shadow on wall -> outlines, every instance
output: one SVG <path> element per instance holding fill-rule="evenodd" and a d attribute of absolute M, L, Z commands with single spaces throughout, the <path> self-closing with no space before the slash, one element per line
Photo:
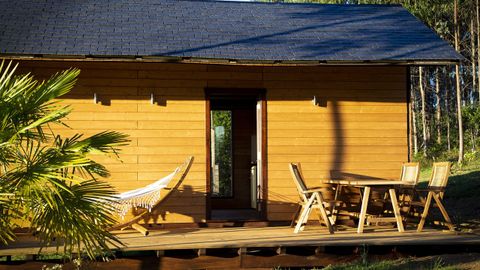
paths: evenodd
<path fill-rule="evenodd" d="M 159 223 L 165 222 L 169 215 L 177 215 L 185 217 L 191 217 L 193 220 L 193 222 L 199 222 L 199 217 L 204 215 L 204 206 L 201 206 L 200 211 L 195 211 L 195 205 L 189 205 L 190 200 L 194 200 L 198 198 L 204 201 L 206 196 L 204 192 L 194 191 L 196 190 L 200 190 L 205 187 L 194 187 L 190 185 L 183 185 L 171 193 L 169 197 L 156 208 L 151 210 L 152 212 L 151 216 L 147 219 L 142 219 L 146 223 Z M 133 209 L 132 211 L 135 216 L 146 210 L 142 209 Z M 189 201 L 182 200 L 182 198 L 188 198 Z M 196 214 L 197 217 L 191 216 Z"/>

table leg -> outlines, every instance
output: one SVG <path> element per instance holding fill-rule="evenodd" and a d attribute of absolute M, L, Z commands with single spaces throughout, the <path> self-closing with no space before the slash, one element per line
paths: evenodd
<path fill-rule="evenodd" d="M 336 220 L 338 215 L 338 211 L 336 211 L 336 204 L 338 200 L 338 196 L 342 193 L 341 192 L 342 185 L 340 185 L 338 184 L 336 188 L 334 199 L 334 203 L 332 207 L 331 208 L 331 215 L 332 217 L 331 224 L 334 225 L 336 224 Z"/>
<path fill-rule="evenodd" d="M 401 215 L 397 199 L 397 197 L 395 189 L 391 188 L 389 191 L 390 199 L 392 204 L 392 208 L 396 219 L 397 227 L 399 232 L 404 232 L 404 229 Z"/>
<path fill-rule="evenodd" d="M 370 191 L 371 188 L 367 186 L 364 187 L 364 192 L 362 200 L 361 209 L 359 218 L 359 222 L 358 226 L 357 233 L 363 233 L 367 211 L 369 199 Z"/>

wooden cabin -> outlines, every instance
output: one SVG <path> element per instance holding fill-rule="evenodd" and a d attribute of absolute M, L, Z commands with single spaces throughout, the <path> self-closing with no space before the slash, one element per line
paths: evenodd
<path fill-rule="evenodd" d="M 179 190 L 158 210 L 155 223 L 201 223 L 213 220 L 247 220 L 280 221 L 289 220 L 296 207 L 298 195 L 288 170 L 289 162 L 300 162 L 309 185 L 318 185 L 321 179 L 344 178 L 394 179 L 399 176 L 401 163 L 409 160 L 409 127 L 410 65 L 444 65 L 458 62 L 462 59 L 452 48 L 401 6 L 293 4 L 240 2 L 160 0 L 154 1 L 96 1 L 64 2 L 46 1 L 6 1 L 0 13 L 0 57 L 19 62 L 21 72 L 32 72 L 40 78 L 45 78 L 58 71 L 72 67 L 81 68 L 81 74 L 74 90 L 62 99 L 74 109 L 67 122 L 71 128 L 57 126 L 56 131 L 66 136 L 78 133 L 89 135 L 105 130 L 116 130 L 130 135 L 131 144 L 123 149 L 119 160 L 103 157 L 97 159 L 112 171 L 108 181 L 121 191 L 142 187 L 169 173 L 191 154 L 195 157 L 194 164 Z"/>

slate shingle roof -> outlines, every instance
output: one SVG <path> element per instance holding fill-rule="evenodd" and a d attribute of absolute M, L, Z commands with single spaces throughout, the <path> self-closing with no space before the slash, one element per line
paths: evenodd
<path fill-rule="evenodd" d="M 430 60 L 449 61 L 462 59 L 455 50 L 401 6 L 292 4 L 277 4 L 242 2 L 164 0 L 83 0 L 0 0 L 0 54 L 107 56 L 163 56 L 250 60 L 316 61 L 414 61 Z"/>

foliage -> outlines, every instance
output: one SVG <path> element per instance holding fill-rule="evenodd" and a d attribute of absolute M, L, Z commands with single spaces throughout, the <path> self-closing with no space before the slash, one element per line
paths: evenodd
<path fill-rule="evenodd" d="M 232 146 L 232 111 L 225 111 L 217 110 L 212 112 L 212 119 L 214 128 L 221 127 L 222 132 L 216 132 L 215 139 L 215 161 L 219 168 L 219 191 L 218 196 L 227 197 L 232 195 Z"/>
<path fill-rule="evenodd" d="M 462 113 L 464 121 L 466 140 L 470 145 L 473 152 L 477 149 L 478 141 L 478 137 L 480 129 L 480 106 L 476 105 L 469 105 L 462 108 Z"/>
<path fill-rule="evenodd" d="M 28 221 L 32 229 L 45 245 L 50 244 L 63 245 L 66 254 L 84 248 L 90 257 L 94 257 L 95 253 L 108 248 L 108 244 L 115 245 L 120 244 L 119 240 L 104 229 L 115 223 L 110 214 L 112 210 L 108 203 L 114 194 L 113 187 L 97 178 L 109 176 L 107 169 L 90 158 L 92 154 L 116 155 L 119 147 L 127 143 L 126 135 L 112 131 L 107 131 L 85 138 L 79 133 L 69 138 L 63 138 L 52 131 L 53 125 L 65 125 L 61 120 L 71 112 L 69 106 L 61 106 L 57 99 L 71 90 L 80 71 L 74 68 L 55 74 L 48 81 L 38 82 L 30 74 L 22 75 L 14 75 L 17 67 L 1 62 L 0 69 L 0 210 L 0 242 L 7 243 L 14 240 L 13 230 L 17 219 Z"/>

